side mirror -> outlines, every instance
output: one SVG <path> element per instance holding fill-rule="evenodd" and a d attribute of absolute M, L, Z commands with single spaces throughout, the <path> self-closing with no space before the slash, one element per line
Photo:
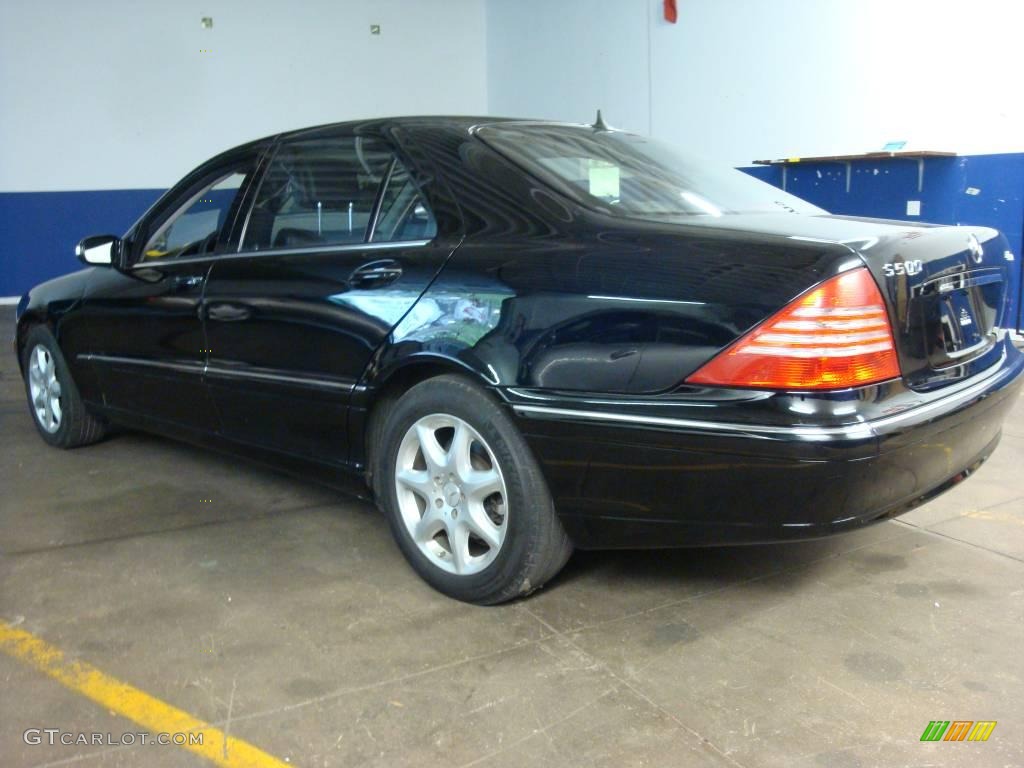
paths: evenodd
<path fill-rule="evenodd" d="M 120 267 L 122 244 L 121 238 L 113 235 L 93 235 L 85 238 L 78 243 L 75 252 L 78 259 L 85 264 L 92 266 L 111 266 Z"/>

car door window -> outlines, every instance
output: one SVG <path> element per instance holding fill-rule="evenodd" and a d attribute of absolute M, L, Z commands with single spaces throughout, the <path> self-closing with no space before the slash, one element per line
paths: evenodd
<path fill-rule="evenodd" d="M 432 239 L 436 234 L 437 230 L 435 221 L 421 193 L 413 181 L 409 172 L 396 158 L 382 196 L 380 209 L 371 238 L 372 242 L 388 242 L 411 241 Z"/>
<path fill-rule="evenodd" d="M 140 259 L 143 263 L 160 260 L 211 253 L 216 247 L 218 238 L 223 229 L 233 205 L 248 175 L 245 170 L 232 170 L 219 175 L 195 193 L 184 203 L 151 235 L 142 252 Z"/>
<path fill-rule="evenodd" d="M 242 243 L 242 250 L 258 250 L 361 243 L 365 242 L 380 187 L 390 166 L 392 156 L 384 141 L 366 137 L 341 137 L 335 138 L 289 142 L 281 146 L 268 167 L 249 217 Z"/>

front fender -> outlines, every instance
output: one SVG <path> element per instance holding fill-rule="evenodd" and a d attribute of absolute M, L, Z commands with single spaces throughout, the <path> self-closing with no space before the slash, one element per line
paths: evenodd
<path fill-rule="evenodd" d="M 61 325 L 64 318 L 81 304 L 89 279 L 95 268 L 87 268 L 41 283 L 22 296 L 18 303 L 16 311 L 16 326 L 14 344 L 20 370 L 25 336 L 30 328 L 41 324 L 46 325 L 59 343 L 61 339 Z"/>

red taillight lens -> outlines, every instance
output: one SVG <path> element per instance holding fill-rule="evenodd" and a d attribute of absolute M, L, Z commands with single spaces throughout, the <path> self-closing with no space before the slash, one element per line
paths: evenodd
<path fill-rule="evenodd" d="M 842 389 L 900 377 L 900 372 L 891 327 L 880 291 L 866 268 L 859 268 L 832 278 L 795 300 L 714 358 L 687 379 L 687 383 L 710 385 L 786 389 Z"/>

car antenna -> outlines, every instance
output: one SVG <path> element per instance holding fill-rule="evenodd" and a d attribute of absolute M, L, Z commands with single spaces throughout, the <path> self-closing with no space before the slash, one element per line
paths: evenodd
<path fill-rule="evenodd" d="M 606 123 L 604 122 L 602 116 L 601 111 L 602 110 L 598 109 L 595 121 L 591 126 L 594 131 L 608 131 L 610 130 Z"/>

